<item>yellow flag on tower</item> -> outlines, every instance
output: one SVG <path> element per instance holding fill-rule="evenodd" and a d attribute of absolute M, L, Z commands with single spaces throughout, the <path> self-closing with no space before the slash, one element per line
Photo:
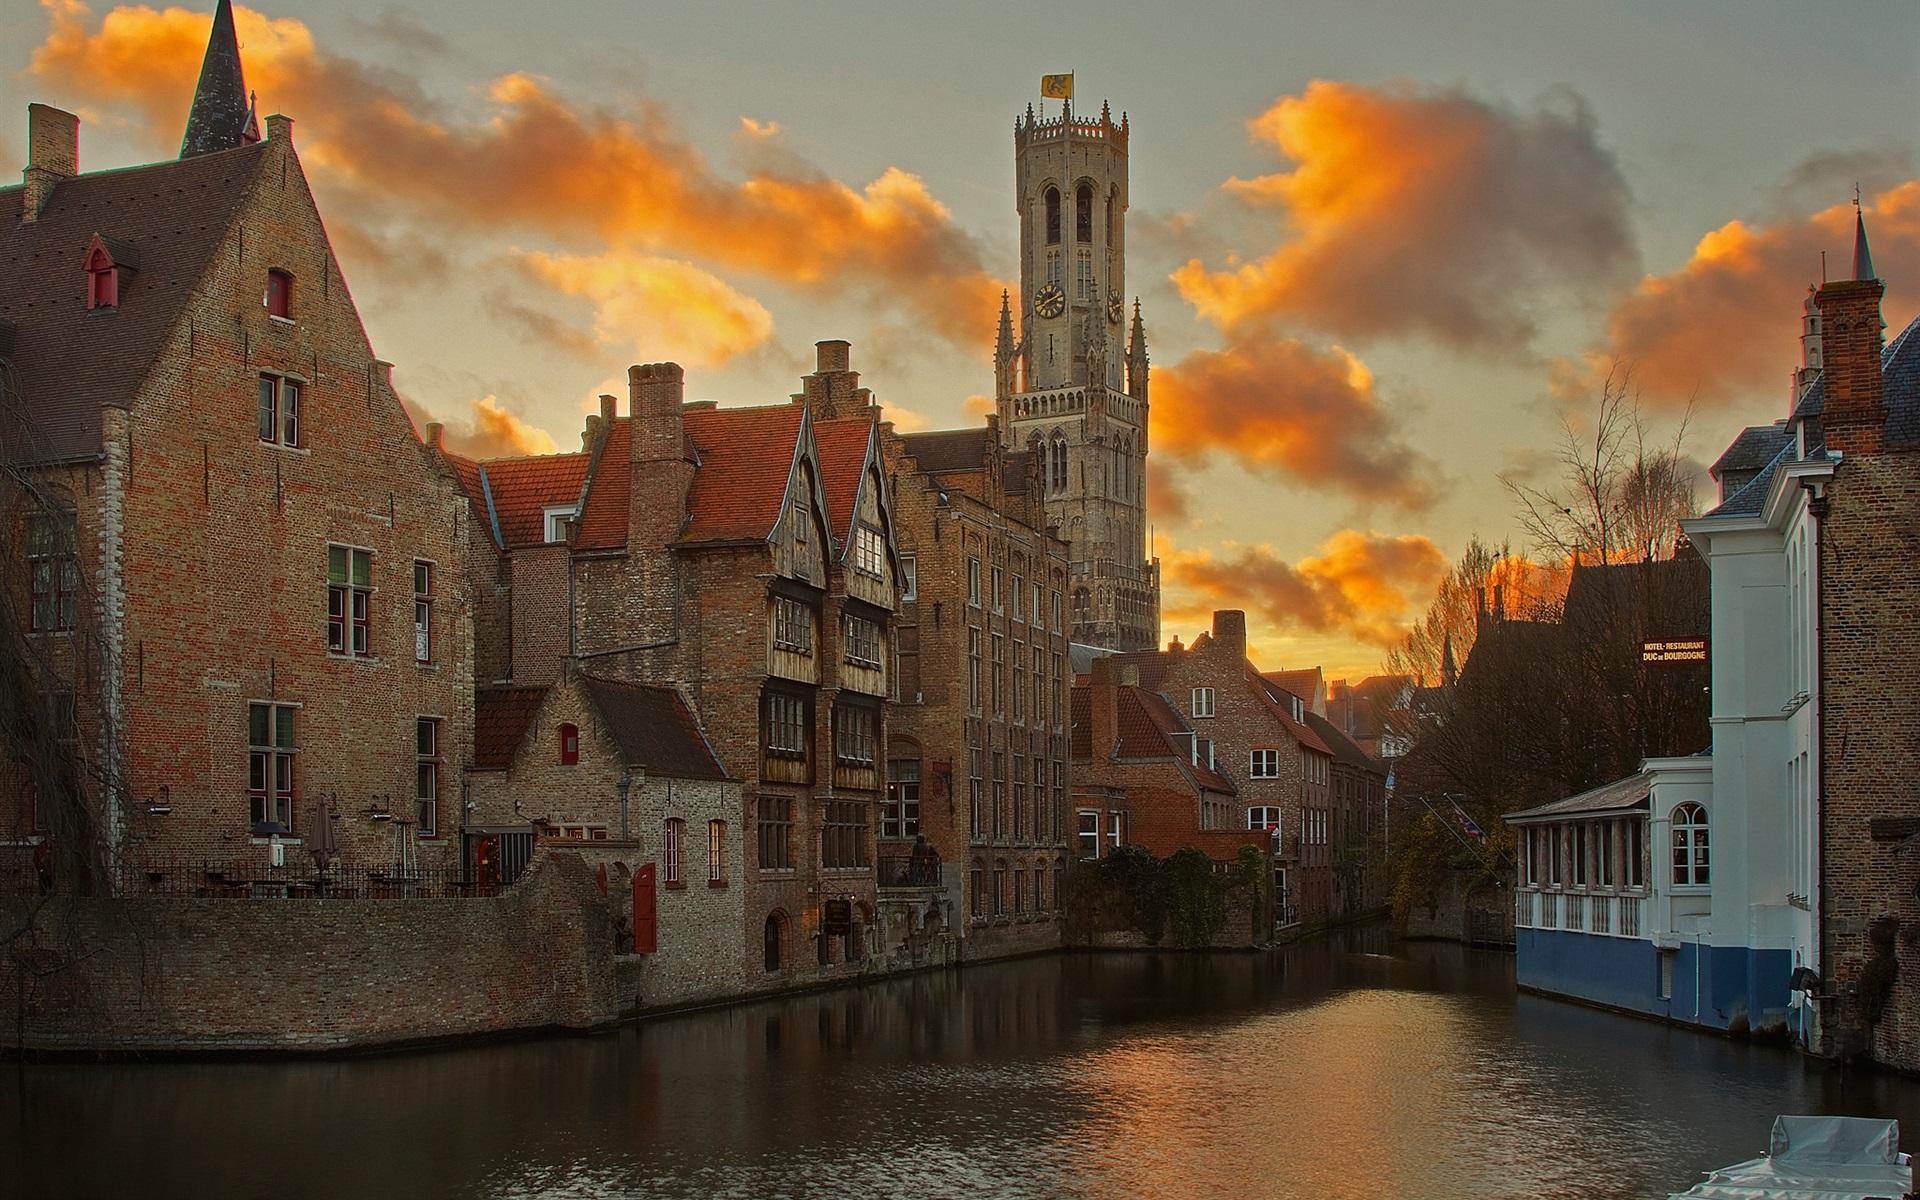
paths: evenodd
<path fill-rule="evenodd" d="M 1072 73 L 1042 75 L 1040 93 L 1043 98 L 1060 99 L 1064 100 L 1073 98 L 1073 72 Z"/>

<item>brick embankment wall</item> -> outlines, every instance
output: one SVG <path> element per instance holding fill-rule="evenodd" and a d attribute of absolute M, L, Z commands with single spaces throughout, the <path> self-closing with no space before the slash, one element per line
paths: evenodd
<path fill-rule="evenodd" d="M 590 868 L 576 854 L 545 854 L 507 895 L 486 899 L 268 900 L 197 898 L 64 899 L 48 904 L 38 915 L 39 935 L 0 952 L 0 1050 L 106 1053 L 332 1051 L 550 1027 L 586 1028 L 609 1023 L 622 1014 L 613 971 L 613 932 Z M 25 911 L 23 901 L 0 900 L 0 928 L 14 929 Z"/>
<path fill-rule="evenodd" d="M 1514 941 L 1513 893 L 1509 888 L 1495 887 L 1484 879 L 1470 880 L 1456 877 L 1446 886 L 1411 904 L 1397 933 L 1406 938 L 1447 940 L 1473 944 L 1512 945 Z"/>

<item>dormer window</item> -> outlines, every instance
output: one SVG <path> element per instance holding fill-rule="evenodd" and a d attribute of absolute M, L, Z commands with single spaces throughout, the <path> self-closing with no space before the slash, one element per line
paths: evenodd
<path fill-rule="evenodd" d="M 117 308 L 123 273 L 128 273 L 136 266 L 132 249 L 128 246 L 111 244 L 104 238 L 96 235 L 90 243 L 82 265 L 87 274 L 87 310 Z"/>
<path fill-rule="evenodd" d="M 291 297 L 293 285 L 293 276 L 288 271 L 273 269 L 268 272 L 264 303 L 270 317 L 291 321 Z"/>
<path fill-rule="evenodd" d="M 577 512 L 577 506 L 571 505 L 547 506 L 544 511 L 544 540 L 548 543 L 565 543 L 571 534 Z"/>

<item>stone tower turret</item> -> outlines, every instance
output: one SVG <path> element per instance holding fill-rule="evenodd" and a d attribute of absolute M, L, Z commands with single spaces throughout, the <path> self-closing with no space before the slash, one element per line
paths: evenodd
<path fill-rule="evenodd" d="M 997 426 L 1007 448 L 1030 450 L 1041 467 L 1048 520 L 1070 546 L 1072 640 L 1115 649 L 1153 649 L 1159 644 L 1159 567 L 1146 548 L 1147 365 L 1144 330 L 1136 306 L 1132 331 L 1125 329 L 1125 226 L 1128 207 L 1128 118 L 1116 122 L 1104 102 L 1097 120 L 1077 117 L 1069 100 L 1058 118 L 1037 118 L 1031 107 L 1015 122 L 1016 208 L 1021 224 L 1021 288 L 1016 304 L 1004 305 L 995 360 Z M 1020 336 L 1014 341 L 1011 310 L 1018 311 Z"/>

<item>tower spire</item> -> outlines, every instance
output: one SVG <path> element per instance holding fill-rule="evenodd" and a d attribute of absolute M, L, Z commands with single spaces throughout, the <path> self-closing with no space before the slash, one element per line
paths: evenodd
<path fill-rule="evenodd" d="M 1851 279 L 1856 280 L 1871 280 L 1876 278 L 1865 228 L 1859 188 L 1856 183 L 1855 194 L 1856 226 L 1853 250 Z"/>
<path fill-rule="evenodd" d="M 181 147 L 180 158 L 233 148 L 261 140 L 258 121 L 244 82 L 238 42 L 230 0 L 219 0 Z"/>
<path fill-rule="evenodd" d="M 997 396 L 1002 398 L 1012 395 L 1015 390 L 1014 367 L 1016 353 L 1009 293 L 1003 289 L 1001 310 L 995 348 L 995 371 Z"/>

